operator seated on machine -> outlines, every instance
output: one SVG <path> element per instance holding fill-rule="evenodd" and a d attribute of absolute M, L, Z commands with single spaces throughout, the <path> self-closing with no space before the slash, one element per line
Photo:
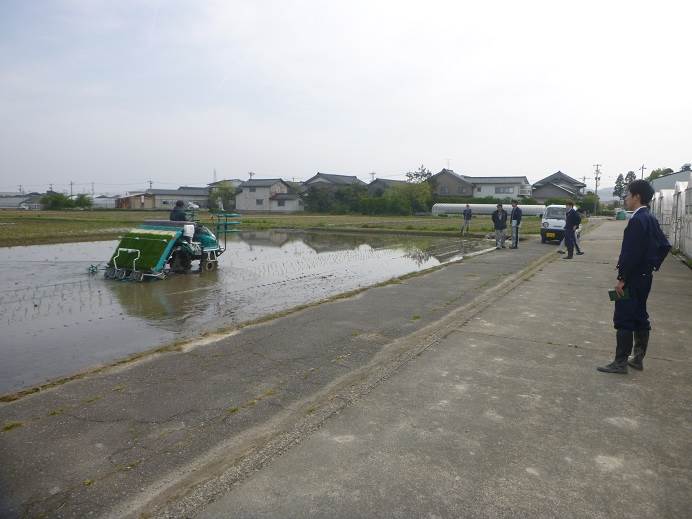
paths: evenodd
<path fill-rule="evenodd" d="M 185 204 L 183 200 L 177 200 L 174 207 L 171 211 L 169 217 L 170 221 L 187 221 L 187 217 L 184 208 Z"/>

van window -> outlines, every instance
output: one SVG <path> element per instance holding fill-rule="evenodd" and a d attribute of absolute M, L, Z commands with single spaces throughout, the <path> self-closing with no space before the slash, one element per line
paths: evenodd
<path fill-rule="evenodd" d="M 547 207 L 544 217 L 546 219 L 558 219 L 563 220 L 565 219 L 566 209 L 558 207 Z"/>

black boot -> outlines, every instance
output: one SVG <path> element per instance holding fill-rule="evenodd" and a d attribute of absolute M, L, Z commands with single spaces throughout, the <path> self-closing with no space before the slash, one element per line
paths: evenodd
<path fill-rule="evenodd" d="M 628 362 L 629 366 L 640 371 L 643 370 L 643 359 L 645 356 L 648 345 L 649 337 L 649 330 L 640 330 L 634 332 L 634 340 L 633 357 Z"/>
<path fill-rule="evenodd" d="M 628 374 L 627 361 L 633 347 L 633 331 L 618 329 L 616 335 L 617 344 L 616 349 L 615 360 L 606 366 L 596 368 L 599 371 L 609 373 Z"/>

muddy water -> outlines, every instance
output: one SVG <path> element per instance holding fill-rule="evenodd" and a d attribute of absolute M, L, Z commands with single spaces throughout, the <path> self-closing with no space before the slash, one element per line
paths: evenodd
<path fill-rule="evenodd" d="M 140 283 L 105 280 L 101 271 L 94 275 L 86 273 L 90 264 L 102 266 L 118 242 L 95 242 L 24 247 L 0 248 L 0 394 L 70 374 L 175 340 L 194 336 L 202 332 L 232 325 L 437 265 L 486 246 L 483 242 L 443 238 L 279 232 L 243 232 L 229 240 L 228 249 L 221 257 L 218 272 L 172 275 L 166 280 Z"/>

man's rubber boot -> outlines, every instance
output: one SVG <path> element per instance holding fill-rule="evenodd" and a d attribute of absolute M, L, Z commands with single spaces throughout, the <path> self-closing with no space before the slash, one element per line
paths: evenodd
<path fill-rule="evenodd" d="M 634 332 L 634 340 L 633 357 L 628 362 L 629 366 L 640 371 L 643 370 L 643 359 L 645 356 L 648 345 L 650 330 L 640 330 Z"/>
<path fill-rule="evenodd" d="M 597 367 L 598 371 L 607 373 L 626 374 L 628 373 L 628 364 L 627 360 L 633 348 L 633 331 L 618 329 L 616 335 L 617 344 L 616 349 L 615 360 L 606 366 Z"/>

